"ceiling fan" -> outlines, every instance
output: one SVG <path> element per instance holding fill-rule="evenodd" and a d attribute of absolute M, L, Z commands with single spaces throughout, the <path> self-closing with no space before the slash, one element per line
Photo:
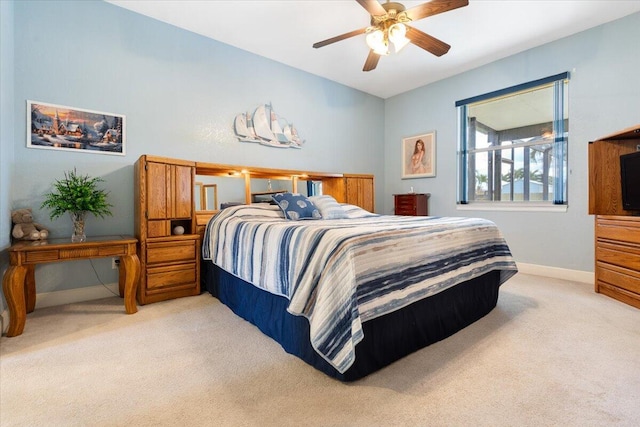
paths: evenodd
<path fill-rule="evenodd" d="M 388 1 L 382 4 L 375 0 L 356 0 L 371 16 L 371 26 L 362 28 L 315 43 L 313 47 L 318 48 L 368 32 L 366 40 L 370 51 L 363 68 L 365 72 L 375 69 L 381 56 L 389 54 L 389 42 L 393 43 L 396 53 L 409 42 L 437 56 L 441 56 L 448 52 L 451 46 L 444 42 L 408 25 L 407 23 L 468 5 L 468 0 L 434 0 L 411 8 L 407 10 L 401 3 Z"/>

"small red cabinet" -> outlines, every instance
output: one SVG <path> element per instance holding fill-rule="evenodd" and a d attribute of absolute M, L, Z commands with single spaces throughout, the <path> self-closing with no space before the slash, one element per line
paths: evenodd
<path fill-rule="evenodd" d="M 394 211 L 396 215 L 415 216 L 428 216 L 428 200 L 431 194 L 425 193 L 413 193 L 409 194 L 394 194 Z"/>

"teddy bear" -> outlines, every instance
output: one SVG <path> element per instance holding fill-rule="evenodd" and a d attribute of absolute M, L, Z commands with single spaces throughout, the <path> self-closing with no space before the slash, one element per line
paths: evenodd
<path fill-rule="evenodd" d="M 12 231 L 13 238 L 19 240 L 46 240 L 48 236 L 48 230 L 40 224 L 33 222 L 32 210 L 29 208 L 23 208 L 12 211 L 12 221 L 14 225 Z"/>

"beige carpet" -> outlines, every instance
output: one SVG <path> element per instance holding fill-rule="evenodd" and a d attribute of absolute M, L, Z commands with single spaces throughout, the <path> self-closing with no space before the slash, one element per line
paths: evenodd
<path fill-rule="evenodd" d="M 137 314 L 126 316 L 119 297 L 40 310 L 29 315 L 23 336 L 0 339 L 0 425 L 5 426 L 154 426 L 158 425 L 221 426 L 561 426 L 640 426 L 640 310 L 594 293 L 590 285 L 519 274 L 502 286 L 498 306 L 486 317 L 448 339 L 417 352 L 358 382 L 345 384 L 329 378 L 282 350 L 280 346 L 206 294 L 141 307 Z"/>

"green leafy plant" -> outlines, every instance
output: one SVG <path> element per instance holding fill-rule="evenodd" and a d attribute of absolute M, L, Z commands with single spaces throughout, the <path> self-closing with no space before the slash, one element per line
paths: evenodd
<path fill-rule="evenodd" d="M 106 201 L 108 193 L 105 190 L 97 188 L 97 183 L 105 181 L 100 178 L 92 178 L 87 175 L 78 175 L 75 168 L 73 171 L 65 172 L 65 178 L 61 180 L 56 180 L 54 184 L 54 191 L 45 194 L 45 200 L 40 207 L 51 209 L 50 215 L 50 219 L 54 219 L 62 215 L 67 212 L 74 214 L 89 212 L 97 216 L 104 218 L 105 214 L 111 216 L 112 214 L 109 208 L 113 206 Z"/>

